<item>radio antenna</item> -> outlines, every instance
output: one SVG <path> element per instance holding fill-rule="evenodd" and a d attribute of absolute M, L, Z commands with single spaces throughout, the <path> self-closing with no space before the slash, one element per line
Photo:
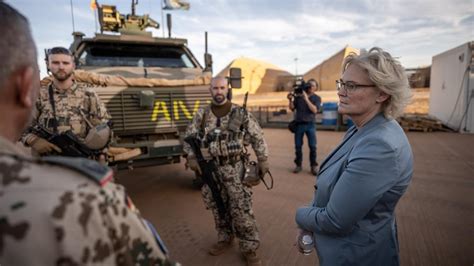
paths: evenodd
<path fill-rule="evenodd" d="M 73 6 L 72 0 L 70 0 L 71 13 L 72 23 L 73 32 L 75 32 L 75 23 L 74 19 Z"/>

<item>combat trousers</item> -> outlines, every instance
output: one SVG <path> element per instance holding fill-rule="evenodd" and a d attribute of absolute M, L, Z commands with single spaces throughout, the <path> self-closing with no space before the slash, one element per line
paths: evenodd
<path fill-rule="evenodd" d="M 219 166 L 218 169 L 221 179 L 220 185 L 221 189 L 221 195 L 226 206 L 226 219 L 221 219 L 218 213 L 217 207 L 209 187 L 205 184 L 202 188 L 203 199 L 207 209 L 211 210 L 214 217 L 216 229 L 218 233 L 218 241 L 227 241 L 231 239 L 234 234 L 239 238 L 239 247 L 242 252 L 247 252 L 254 251 L 258 248 L 260 243 L 256 220 L 252 208 L 252 192 L 251 188 L 242 184 L 241 179 L 241 175 L 243 168 L 242 162 L 237 162 L 235 166 L 229 165 Z"/>

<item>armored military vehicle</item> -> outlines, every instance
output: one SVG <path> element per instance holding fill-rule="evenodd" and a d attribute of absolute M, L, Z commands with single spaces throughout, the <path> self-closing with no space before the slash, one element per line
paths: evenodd
<path fill-rule="evenodd" d="M 199 107 L 209 103 L 210 96 L 208 91 L 212 68 L 212 57 L 207 52 L 207 33 L 206 42 L 205 67 L 202 67 L 188 47 L 186 39 L 153 37 L 150 32 L 144 31 L 148 27 L 158 28 L 159 24 L 146 15 L 140 16 L 135 14 L 135 1 L 132 1 L 132 14 L 122 16 L 113 5 L 103 5 L 98 9 L 101 32 L 90 38 L 85 38 L 83 33 L 73 32 L 74 40 L 70 48 L 74 55 L 78 72 L 82 70 L 100 77 L 99 86 L 96 90 L 112 117 L 114 136 L 112 147 L 140 150 L 140 155 L 126 160 L 115 162 L 119 169 L 173 163 L 179 162 L 182 154 L 182 136 L 187 124 Z M 113 32 L 108 34 L 102 33 L 105 31 Z"/>

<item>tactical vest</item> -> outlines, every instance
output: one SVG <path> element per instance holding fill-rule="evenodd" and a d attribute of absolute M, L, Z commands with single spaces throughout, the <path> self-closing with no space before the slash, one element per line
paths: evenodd
<path fill-rule="evenodd" d="M 84 86 L 79 84 L 74 84 L 72 88 L 65 92 L 59 93 L 53 89 L 53 97 L 55 105 L 55 113 L 53 109 L 49 95 L 49 85 L 41 88 L 39 99 L 40 105 L 40 113 L 38 118 L 38 122 L 52 132 L 54 131 L 54 124 L 56 123 L 59 133 L 61 133 L 70 130 L 82 140 L 87 136 L 88 129 L 89 129 L 82 113 L 81 115 L 81 110 L 87 110 L 86 113 L 89 112 L 89 109 L 94 107 L 93 100 L 91 96 Z"/>
<path fill-rule="evenodd" d="M 239 160 L 244 151 L 244 147 L 246 146 L 244 139 L 246 133 L 245 116 L 245 111 L 242 107 L 236 106 L 232 106 L 230 114 L 220 118 L 217 118 L 217 125 L 207 125 L 207 120 L 210 115 L 211 108 L 209 105 L 204 111 L 203 117 L 201 121 L 201 151 L 204 157 L 209 160 L 210 159 L 217 160 L 221 162 L 228 162 L 233 163 Z"/>

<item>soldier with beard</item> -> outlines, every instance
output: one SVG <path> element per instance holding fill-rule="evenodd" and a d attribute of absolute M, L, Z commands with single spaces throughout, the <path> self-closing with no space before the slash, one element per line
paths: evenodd
<path fill-rule="evenodd" d="M 234 236 L 239 237 L 239 247 L 248 265 L 255 266 L 263 264 L 256 252 L 260 244 L 258 229 L 252 206 L 252 192 L 251 185 L 242 182 L 244 167 L 242 155 L 247 145 L 251 145 L 258 160 L 259 176 L 263 175 L 269 170 L 268 155 L 268 148 L 263 136 L 262 130 L 252 114 L 240 115 L 246 110 L 230 101 L 228 83 L 227 78 L 217 77 L 211 80 L 210 92 L 212 96 L 212 103 L 198 110 L 194 116 L 192 122 L 188 125 L 185 136 L 201 136 L 202 143 L 201 152 L 209 157 L 217 166 L 216 181 L 218 191 L 213 191 L 212 184 L 205 183 L 202 188 L 202 194 L 206 208 L 211 210 L 215 221 L 215 225 L 218 235 L 218 242 L 210 248 L 209 253 L 214 256 L 219 255 L 232 247 Z M 184 150 L 187 155 L 187 166 L 199 174 L 204 173 L 198 163 L 196 155 L 188 143 L 184 143 Z M 221 199 L 225 206 L 225 210 L 219 211 L 219 203 Z M 215 194 L 220 195 L 220 199 L 214 198 Z"/>
<path fill-rule="evenodd" d="M 70 130 L 81 140 L 85 139 L 90 129 L 93 127 L 107 122 L 110 117 L 95 91 L 75 82 L 73 75 L 75 66 L 72 54 L 69 50 L 63 47 L 54 47 L 48 51 L 47 59 L 48 69 L 52 75 L 52 82 L 41 88 L 39 97 L 36 103 L 36 109 L 37 111 L 30 129 L 39 124 L 51 132 L 60 133 Z M 22 140 L 27 146 L 31 146 L 34 151 L 41 155 L 47 155 L 53 153 L 61 153 L 61 149 L 55 145 L 40 137 L 33 133 L 28 133 L 23 136 Z"/>

